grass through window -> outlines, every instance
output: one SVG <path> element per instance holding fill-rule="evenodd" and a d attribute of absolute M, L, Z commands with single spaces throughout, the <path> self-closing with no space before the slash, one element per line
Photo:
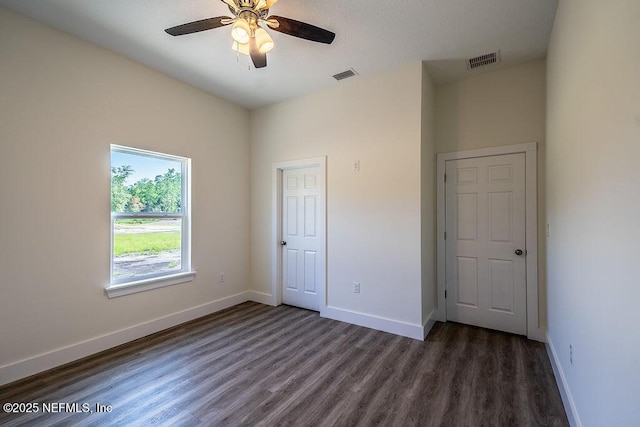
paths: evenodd
<path fill-rule="evenodd" d="M 158 254 L 164 251 L 180 250 L 181 237 L 179 232 L 167 233 L 169 232 L 161 232 L 159 233 L 123 233 L 114 235 L 114 255 L 117 256 L 137 254 L 151 255 L 152 254 Z"/>

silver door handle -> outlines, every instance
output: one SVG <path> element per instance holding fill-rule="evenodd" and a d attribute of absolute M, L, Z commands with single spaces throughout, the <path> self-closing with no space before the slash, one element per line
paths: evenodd
<path fill-rule="evenodd" d="M 285 241 L 281 241 L 280 244 L 282 246 L 284 246 L 288 243 Z"/>
<path fill-rule="evenodd" d="M 516 249 L 515 252 L 515 254 L 519 256 L 523 255 L 523 250 L 519 249 Z"/>

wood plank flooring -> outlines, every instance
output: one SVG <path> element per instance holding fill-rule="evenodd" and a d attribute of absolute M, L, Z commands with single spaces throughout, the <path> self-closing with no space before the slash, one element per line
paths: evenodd
<path fill-rule="evenodd" d="M 63 425 L 102 426 L 113 425 L 300 426 L 564 426 L 568 424 L 544 345 L 518 336 L 452 323 L 437 323 L 424 342 L 322 318 L 317 313 L 287 306 L 271 307 L 255 303 L 245 303 L 44 373 L 0 388 L 0 402 L 39 403 L 39 412 L 27 414 L 8 414 L 0 409 L 0 426 Z M 54 402 L 88 404 L 93 413 L 43 412 L 43 404 Z M 112 406 L 111 412 L 95 413 L 95 403 Z"/>

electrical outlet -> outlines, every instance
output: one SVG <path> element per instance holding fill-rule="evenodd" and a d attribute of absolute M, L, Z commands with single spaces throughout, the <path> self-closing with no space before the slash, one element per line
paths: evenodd
<path fill-rule="evenodd" d="M 224 273 L 220 273 L 219 278 L 219 282 L 224 282 L 225 280 L 225 273 L 223 272 Z"/>
<path fill-rule="evenodd" d="M 356 172 L 360 171 L 360 162 L 359 160 L 355 160 L 353 164 L 353 171 Z"/>
<path fill-rule="evenodd" d="M 549 237 L 550 237 L 550 224 L 547 223 L 546 226 L 546 236 Z"/>
<path fill-rule="evenodd" d="M 572 365 L 574 364 L 573 359 L 573 345 L 571 344 L 569 344 L 569 350 L 570 364 Z"/>
<path fill-rule="evenodd" d="M 353 282 L 353 293 L 360 293 L 360 283 L 358 282 Z"/>

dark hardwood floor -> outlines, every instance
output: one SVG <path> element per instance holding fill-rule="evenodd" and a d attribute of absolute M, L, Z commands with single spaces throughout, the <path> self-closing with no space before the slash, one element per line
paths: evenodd
<path fill-rule="evenodd" d="M 8 414 L 0 409 L 0 426 L 27 425 L 170 425 L 236 426 L 240 425 L 341 426 L 363 425 L 418 426 L 564 426 L 568 424 L 544 345 L 518 336 L 452 323 L 437 323 L 424 342 L 322 318 L 317 313 L 286 306 L 276 308 L 254 303 L 245 303 L 47 372 L 0 388 L 0 402 L 39 403 L 38 413 Z M 78 407 L 61 408 L 83 410 L 83 403 L 94 413 L 42 412 L 46 403 L 52 411 L 56 402 L 77 403 Z M 96 413 L 95 403 L 112 406 L 111 412 Z"/>

